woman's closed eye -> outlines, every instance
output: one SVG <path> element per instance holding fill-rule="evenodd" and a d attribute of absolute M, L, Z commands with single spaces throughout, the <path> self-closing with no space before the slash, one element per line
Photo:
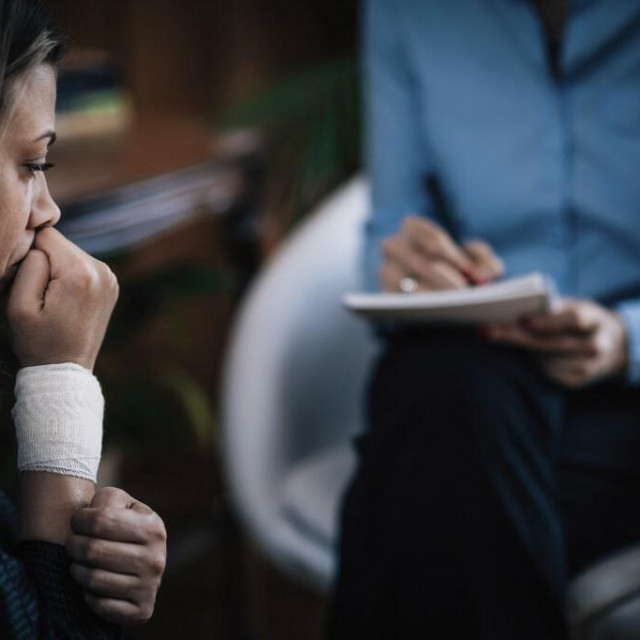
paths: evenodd
<path fill-rule="evenodd" d="M 54 167 L 54 164 L 47 162 L 42 163 L 25 163 L 23 166 L 27 169 L 33 174 L 37 172 L 45 172 Z"/>

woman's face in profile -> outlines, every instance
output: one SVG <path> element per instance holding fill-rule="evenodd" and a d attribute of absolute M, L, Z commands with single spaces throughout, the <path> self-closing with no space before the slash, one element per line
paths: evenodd
<path fill-rule="evenodd" d="M 48 149 L 54 138 L 56 86 L 55 72 L 50 65 L 41 65 L 15 80 L 12 87 L 14 99 L 8 110 L 7 119 L 2 124 L 0 136 L 0 293 L 6 289 L 14 277 L 19 264 L 32 246 L 37 229 L 55 224 L 59 218 L 59 210 L 49 193 L 44 173 Z"/>

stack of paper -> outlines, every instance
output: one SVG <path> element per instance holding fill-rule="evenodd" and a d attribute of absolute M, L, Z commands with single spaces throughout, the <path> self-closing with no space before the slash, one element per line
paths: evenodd
<path fill-rule="evenodd" d="M 548 313 L 555 300 L 555 289 L 550 278 L 540 273 L 533 273 L 528 275 L 502 281 L 497 283 L 457 290 L 408 293 L 351 293 L 344 296 L 343 303 L 349 309 L 358 314 L 375 319 L 416 323 L 463 324 L 506 323 L 515 322 L 524 315 Z"/>

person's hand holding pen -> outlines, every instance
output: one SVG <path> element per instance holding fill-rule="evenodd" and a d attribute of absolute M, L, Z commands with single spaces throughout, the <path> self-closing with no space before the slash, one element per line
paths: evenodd
<path fill-rule="evenodd" d="M 399 232 L 385 240 L 383 244 L 383 262 L 380 273 L 383 290 L 391 292 L 402 291 L 408 293 L 416 291 L 459 289 L 474 285 L 486 284 L 500 277 L 504 271 L 504 266 L 489 245 L 481 241 L 472 241 L 461 244 L 456 243 L 448 233 L 436 224 L 420 216 L 410 216 L 405 219 Z"/>
<path fill-rule="evenodd" d="M 624 323 L 618 314 L 592 301 L 565 299 L 548 314 L 524 319 L 518 324 L 480 327 L 480 334 L 490 341 L 528 350 L 535 354 L 547 376 L 563 387 L 579 388 L 609 377 L 623 375 L 627 365 L 627 338 Z M 385 240 L 383 247 L 384 258 L 380 274 L 384 291 L 405 292 L 456 289 L 489 283 L 499 278 L 504 272 L 503 263 L 485 242 L 474 241 L 458 244 L 444 229 L 420 216 L 411 216 L 406 218 L 399 232 Z"/>

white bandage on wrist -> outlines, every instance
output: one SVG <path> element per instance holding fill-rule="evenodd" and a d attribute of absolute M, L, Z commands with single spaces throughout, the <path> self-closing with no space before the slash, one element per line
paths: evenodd
<path fill-rule="evenodd" d="M 19 471 L 44 471 L 89 479 L 95 482 L 101 454 L 104 401 L 99 383 L 90 371 L 76 364 L 66 363 L 22 368 L 17 374 L 15 390 L 16 402 L 12 414 L 17 436 Z"/>

